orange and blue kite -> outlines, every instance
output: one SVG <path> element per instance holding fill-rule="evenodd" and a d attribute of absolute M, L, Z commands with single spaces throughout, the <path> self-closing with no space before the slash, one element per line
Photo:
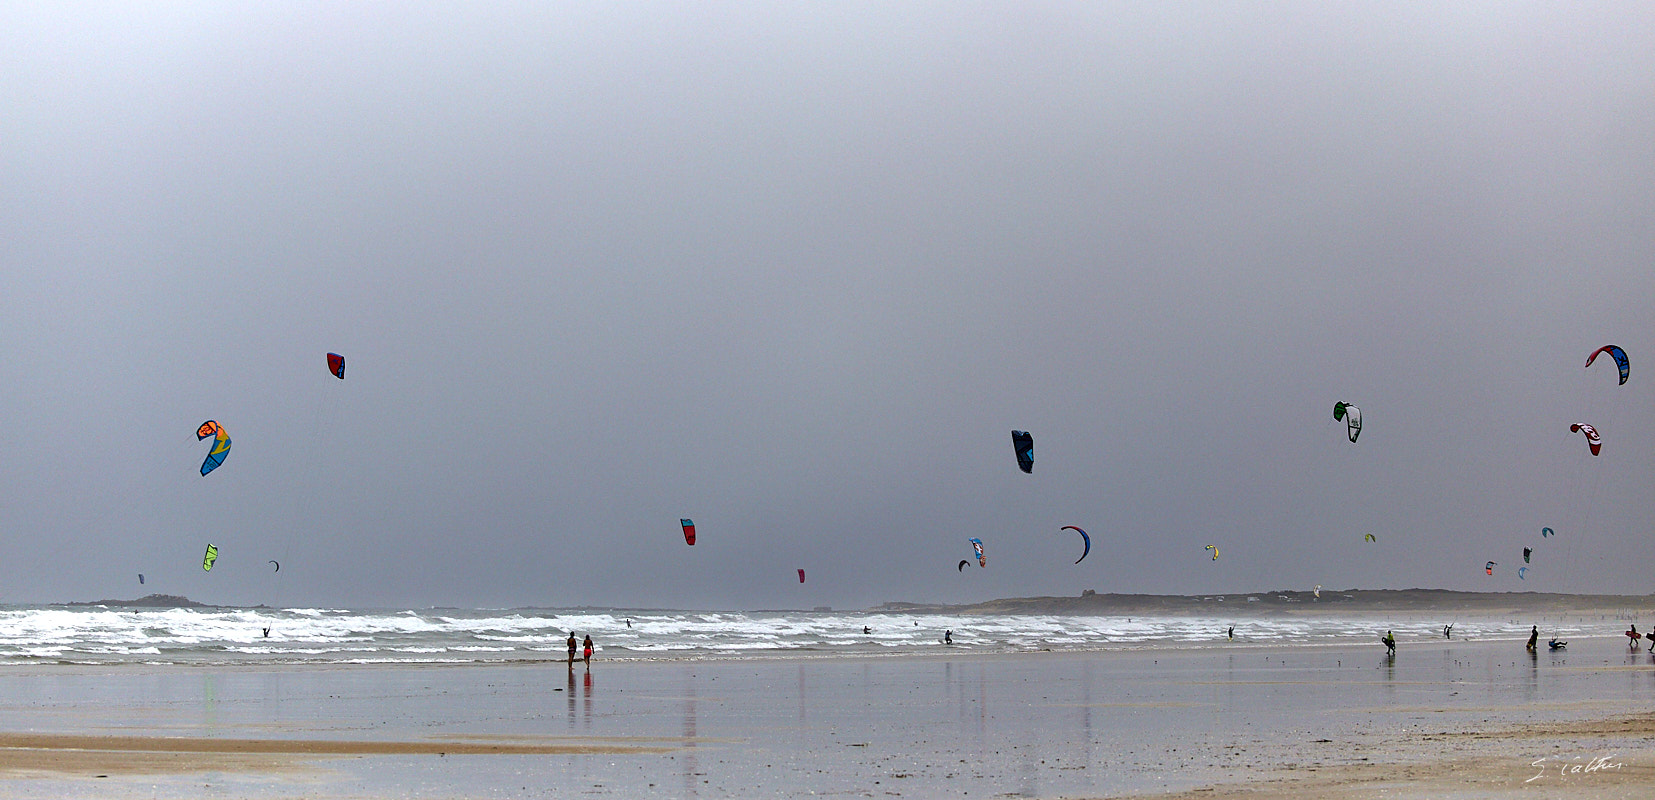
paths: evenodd
<path fill-rule="evenodd" d="M 213 447 L 202 464 L 200 474 L 204 477 L 223 463 L 231 447 L 231 441 L 223 427 L 214 420 L 207 420 L 198 429 L 198 441 L 209 436 L 215 436 L 215 441 Z"/>

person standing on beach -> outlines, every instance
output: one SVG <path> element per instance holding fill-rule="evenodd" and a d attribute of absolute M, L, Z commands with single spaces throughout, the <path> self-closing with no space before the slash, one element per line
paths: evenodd
<path fill-rule="evenodd" d="M 1387 655 L 1394 655 L 1396 645 L 1394 637 L 1391 631 L 1388 630 L 1382 641 L 1387 649 Z"/>
<path fill-rule="evenodd" d="M 583 661 L 589 670 L 590 659 L 593 653 L 593 643 L 589 635 L 585 635 L 583 642 Z"/>
<path fill-rule="evenodd" d="M 577 648 L 577 640 L 572 630 L 567 638 L 568 663 L 571 669 Z"/>
<path fill-rule="evenodd" d="M 1533 626 L 1531 630 L 1531 635 L 1528 640 L 1526 646 L 1527 651 L 1531 652 L 1535 652 L 1538 639 L 1538 630 L 1537 626 Z"/>

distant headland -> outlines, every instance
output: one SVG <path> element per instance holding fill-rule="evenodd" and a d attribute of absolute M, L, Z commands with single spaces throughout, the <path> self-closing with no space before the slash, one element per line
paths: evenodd
<path fill-rule="evenodd" d="M 1163 595 L 1096 593 L 1090 589 L 1078 596 L 1009 598 L 959 605 L 889 602 L 875 609 L 882 612 L 965 614 L 1136 615 L 1211 615 L 1220 611 L 1227 615 L 1249 615 L 1451 610 L 1466 612 L 1576 612 L 1655 608 L 1655 595 L 1603 595 L 1526 592 L 1471 592 L 1416 588 L 1403 590 L 1322 589 L 1318 597 L 1316 592 L 1287 590 L 1199 595 Z"/>
<path fill-rule="evenodd" d="M 118 600 L 108 599 L 91 602 L 68 602 L 61 605 L 74 606 L 98 606 L 121 607 L 150 608 L 210 608 L 214 606 L 193 601 L 181 596 L 162 594 L 151 594 L 140 598 L 129 600 Z"/>
<path fill-rule="evenodd" d="M 1655 595 L 1611 595 L 1528 592 L 1471 592 L 1418 588 L 1401 590 L 1324 589 L 1319 593 L 1287 590 L 1199 595 L 1165 595 L 1097 593 L 1089 589 L 1078 596 L 1004 598 L 969 604 L 887 602 L 869 611 L 884 613 L 1071 615 L 1176 615 L 1223 616 L 1418 611 L 1453 611 L 1469 613 L 1611 613 L 1655 610 Z M 135 599 L 109 599 L 60 603 L 72 607 L 153 608 L 225 608 L 175 595 L 153 594 Z M 828 612 L 831 607 L 817 607 L 816 612 Z"/>

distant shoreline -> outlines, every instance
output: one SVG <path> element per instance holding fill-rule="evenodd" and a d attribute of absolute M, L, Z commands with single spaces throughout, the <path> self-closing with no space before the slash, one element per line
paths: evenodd
<path fill-rule="evenodd" d="M 588 606 L 561 608 L 527 606 L 502 610 L 522 611 L 623 613 L 627 614 L 670 613 L 853 613 L 1060 615 L 1080 616 L 1209 614 L 1222 608 L 1229 615 L 1248 613 L 1257 615 L 1450 610 L 1465 612 L 1611 612 L 1655 609 L 1655 595 L 1566 594 L 1535 592 L 1472 592 L 1420 588 L 1401 590 L 1323 589 L 1319 598 L 1307 591 L 1275 591 L 1198 595 L 1088 593 L 1080 596 L 1003 598 L 968 604 L 890 602 L 868 609 L 762 609 L 756 610 L 605 608 Z M 130 600 L 110 599 L 47 604 L 77 607 L 154 608 L 242 608 L 267 609 L 271 606 L 226 606 L 197 602 L 181 596 L 154 594 Z"/>
<path fill-rule="evenodd" d="M 1084 594 L 1080 596 L 1008 598 L 959 605 L 898 602 L 887 602 L 872 611 L 903 613 L 1068 615 L 1087 616 L 1131 614 L 1144 615 L 1208 614 L 1221 608 L 1231 615 L 1241 612 L 1262 615 L 1402 611 L 1454 610 L 1464 612 L 1566 612 L 1611 611 L 1655 608 L 1655 595 L 1604 595 L 1527 592 L 1471 592 L 1417 588 L 1402 590 L 1323 589 L 1318 597 L 1309 591 L 1278 591 L 1200 595 Z"/>
<path fill-rule="evenodd" d="M 91 606 L 131 607 L 146 608 L 217 608 L 217 606 L 196 602 L 181 596 L 161 594 L 151 594 L 140 598 L 129 600 L 117 600 L 107 599 L 95 601 L 87 601 L 66 602 L 58 605 L 78 607 Z"/>

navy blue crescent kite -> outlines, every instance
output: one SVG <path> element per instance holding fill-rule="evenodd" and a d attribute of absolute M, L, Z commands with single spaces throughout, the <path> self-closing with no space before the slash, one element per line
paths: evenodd
<path fill-rule="evenodd" d="M 1074 563 L 1079 564 L 1089 554 L 1090 548 L 1090 539 L 1087 533 L 1082 529 L 1076 526 L 1063 526 L 1060 530 L 1064 529 L 1073 530 L 1080 534 L 1083 539 L 1085 547 L 1082 556 Z"/>

